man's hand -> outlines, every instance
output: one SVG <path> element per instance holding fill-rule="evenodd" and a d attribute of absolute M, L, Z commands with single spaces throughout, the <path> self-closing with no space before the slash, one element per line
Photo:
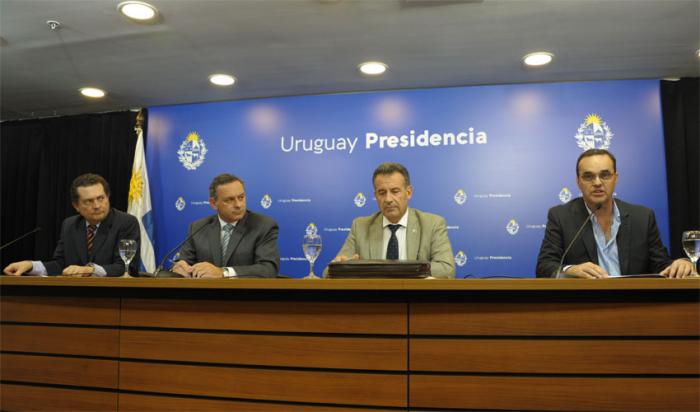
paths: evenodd
<path fill-rule="evenodd" d="M 212 264 L 208 262 L 199 262 L 192 266 L 192 276 L 198 278 L 222 278 L 224 274 L 223 269 Z"/>
<path fill-rule="evenodd" d="M 171 270 L 174 272 L 179 274 L 185 277 L 192 277 L 193 266 L 189 265 L 187 261 L 182 260 L 178 260 L 174 265 Z"/>
<path fill-rule="evenodd" d="M 26 261 L 15 262 L 10 264 L 4 268 L 3 273 L 7 275 L 14 276 L 20 276 L 25 273 L 32 270 L 33 265 L 31 261 L 25 260 Z"/>
<path fill-rule="evenodd" d="M 334 258 L 331 263 L 336 262 L 340 262 L 350 260 L 358 260 L 359 258 L 359 254 L 354 254 L 352 257 L 348 258 L 348 257 L 343 255 L 339 255 Z"/>
<path fill-rule="evenodd" d="M 697 275 L 694 265 L 689 260 L 683 259 L 678 259 L 674 261 L 673 260 L 672 264 L 665 268 L 660 274 L 669 278 L 681 278 L 688 277 L 693 275 Z"/>
<path fill-rule="evenodd" d="M 86 277 L 91 276 L 94 271 L 94 266 L 88 266 L 70 265 L 64 269 L 62 274 L 63 276 L 80 277 Z"/>
<path fill-rule="evenodd" d="M 608 273 L 601 267 L 591 262 L 586 262 L 586 263 L 570 266 L 564 273 L 571 277 L 583 278 L 590 279 L 605 278 L 609 277 Z"/>

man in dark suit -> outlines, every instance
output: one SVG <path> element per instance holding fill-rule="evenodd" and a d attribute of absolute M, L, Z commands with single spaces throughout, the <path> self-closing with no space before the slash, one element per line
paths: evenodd
<path fill-rule="evenodd" d="M 671 278 L 689 276 L 696 271 L 690 260 L 682 259 L 672 260 L 661 241 L 653 211 L 643 206 L 635 205 L 613 198 L 618 176 L 615 157 L 607 150 L 590 149 L 580 155 L 577 161 L 577 184 L 584 195 L 565 204 L 554 207 L 549 210 L 546 230 L 538 258 L 536 272 L 538 277 L 558 277 L 601 278 L 624 275 L 658 273 Z M 592 211 L 594 212 L 590 223 L 586 223 L 579 239 L 574 242 L 565 258 L 560 271 L 559 264 L 565 249 L 574 239 L 576 233 Z"/>
<path fill-rule="evenodd" d="M 183 245 L 179 253 L 179 259 L 171 270 L 186 277 L 228 278 L 233 277 L 273 277 L 279 273 L 280 256 L 277 242 L 279 229 L 277 224 L 272 218 L 246 210 L 246 198 L 244 182 L 238 177 L 228 174 L 222 174 L 214 178 L 210 186 L 210 205 L 218 213 L 190 224 L 189 233 L 190 239 Z"/>
<path fill-rule="evenodd" d="M 48 261 L 21 261 L 10 264 L 4 270 L 5 274 L 18 276 L 25 273 L 33 275 L 95 276 L 121 276 L 124 272 L 124 264 L 119 254 L 119 242 L 122 238 L 135 240 L 137 244 L 136 254 L 130 265 L 130 272 L 135 273 L 138 267 L 140 236 L 139 223 L 135 217 L 111 208 L 109 199 L 110 191 L 108 183 L 101 176 L 94 174 L 83 174 L 74 179 L 71 188 L 71 198 L 73 206 L 79 214 L 65 219 L 62 224 L 61 235 L 52 259 Z"/>

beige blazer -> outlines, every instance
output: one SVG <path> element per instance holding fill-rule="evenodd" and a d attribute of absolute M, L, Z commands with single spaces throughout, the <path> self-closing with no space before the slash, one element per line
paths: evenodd
<path fill-rule="evenodd" d="M 450 241 L 448 237 L 445 219 L 440 216 L 415 209 L 409 207 L 406 238 L 407 260 L 427 260 L 431 262 L 431 276 L 438 278 L 455 278 L 455 262 Z M 362 259 L 384 259 L 386 251 L 382 250 L 383 246 L 383 238 L 382 215 L 380 211 L 370 216 L 360 217 L 353 220 L 351 231 L 338 254 L 349 258 L 356 254 Z"/>

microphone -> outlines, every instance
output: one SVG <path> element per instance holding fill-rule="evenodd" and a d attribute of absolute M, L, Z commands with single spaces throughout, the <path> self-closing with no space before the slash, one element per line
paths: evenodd
<path fill-rule="evenodd" d="M 15 239 L 1 246 L 0 245 L 0 250 L 1 250 L 13 244 L 22 239 L 42 230 L 42 228 L 41 227 L 37 227 L 31 231 L 26 233 Z"/>
<path fill-rule="evenodd" d="M 591 219 L 597 210 L 602 209 L 603 203 L 596 203 L 593 209 L 589 214 L 586 220 L 581 225 L 573 238 L 564 252 L 562 256 L 558 266 L 556 272 L 554 273 L 555 277 L 561 274 L 562 267 L 566 256 L 573 245 L 578 238 L 585 226 Z"/>
<path fill-rule="evenodd" d="M 170 256 L 183 245 L 206 227 L 216 220 L 215 218 L 211 218 L 209 222 L 205 223 L 179 243 L 163 257 L 160 263 L 157 267 L 153 275 L 147 274 L 142 274 L 146 276 L 155 278 L 159 277 L 184 277 L 177 273 L 171 271 L 163 270 L 163 267 L 168 257 Z"/>

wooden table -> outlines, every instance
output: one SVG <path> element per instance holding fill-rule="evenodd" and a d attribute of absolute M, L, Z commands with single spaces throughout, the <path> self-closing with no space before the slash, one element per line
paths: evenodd
<path fill-rule="evenodd" d="M 443 280 L 161 279 L 1 277 L 0 282 L 1 410 L 111 410 L 134 411 L 164 410 L 325 411 L 418 410 L 697 411 L 700 407 L 700 279 L 609 279 L 605 280 L 501 279 Z"/>

